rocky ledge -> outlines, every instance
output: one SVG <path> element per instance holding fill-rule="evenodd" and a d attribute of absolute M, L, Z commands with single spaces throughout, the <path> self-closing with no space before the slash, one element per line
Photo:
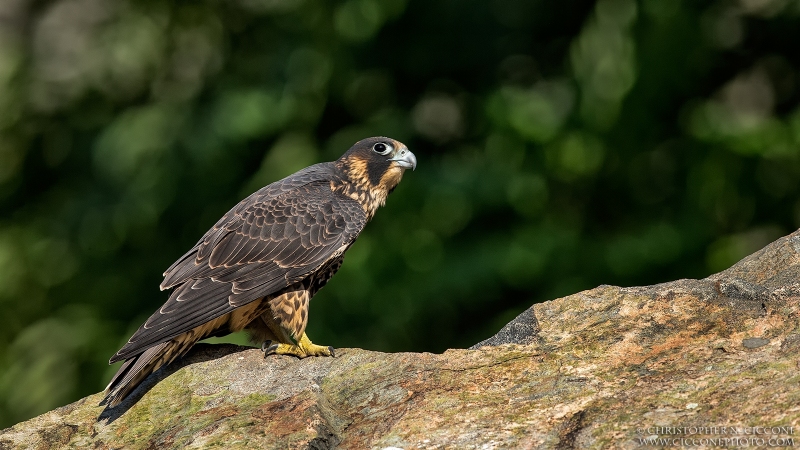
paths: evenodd
<path fill-rule="evenodd" d="M 657 447 L 695 445 L 761 447 L 800 444 L 800 371 L 800 230 L 773 243 L 725 271 L 702 280 L 680 280 L 653 286 L 626 288 L 604 286 L 533 306 L 493 337 L 472 349 L 449 350 L 442 354 L 380 353 L 354 349 L 337 349 L 338 358 L 297 359 L 286 357 L 263 358 L 259 350 L 228 345 L 200 345 L 180 362 L 154 375 L 128 400 L 113 411 L 99 407 L 100 393 L 0 431 L 0 448 L 283 448 L 342 449 L 393 448 L 639 448 L 645 439 L 661 438 L 669 441 L 647 441 Z"/>

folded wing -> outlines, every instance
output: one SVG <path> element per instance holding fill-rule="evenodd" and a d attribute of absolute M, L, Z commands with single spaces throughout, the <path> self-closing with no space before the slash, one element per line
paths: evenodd
<path fill-rule="evenodd" d="M 111 363 L 140 354 L 152 346 L 166 341 L 257 299 L 279 291 L 311 275 L 330 259 L 337 257 L 353 242 L 366 223 L 364 211 L 355 201 L 331 191 L 328 182 L 308 174 L 306 170 L 264 188 L 242 201 L 222 218 L 196 245 L 165 272 L 162 289 L 175 288 L 166 303 L 148 319 L 120 350 L 110 359 Z"/>

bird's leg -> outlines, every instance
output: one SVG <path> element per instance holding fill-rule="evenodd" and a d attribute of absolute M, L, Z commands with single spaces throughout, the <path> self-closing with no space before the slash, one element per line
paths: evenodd
<path fill-rule="evenodd" d="M 280 326 L 270 313 L 262 314 L 261 318 L 266 329 L 262 335 L 265 339 L 260 349 L 265 353 L 265 357 L 271 354 L 290 355 L 302 358 L 310 356 L 335 356 L 335 352 L 332 346 L 322 346 L 313 344 L 304 331 L 299 340 L 295 340 L 285 328 Z"/>
<path fill-rule="evenodd" d="M 296 344 L 276 343 L 266 340 L 262 346 L 262 351 L 264 351 L 266 356 L 270 354 L 290 355 L 302 358 L 310 356 L 335 356 L 335 352 L 333 346 L 322 346 L 314 344 L 304 332 Z"/>

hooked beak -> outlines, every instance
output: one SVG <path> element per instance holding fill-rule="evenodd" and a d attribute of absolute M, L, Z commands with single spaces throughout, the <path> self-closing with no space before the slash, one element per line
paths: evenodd
<path fill-rule="evenodd" d="M 416 168 L 417 162 L 415 155 L 411 152 L 404 145 L 398 149 L 390 160 L 395 162 L 401 167 L 405 169 L 411 168 L 412 171 Z"/>

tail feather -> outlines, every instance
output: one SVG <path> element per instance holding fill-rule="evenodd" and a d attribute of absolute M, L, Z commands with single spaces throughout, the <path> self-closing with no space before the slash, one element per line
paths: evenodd
<path fill-rule="evenodd" d="M 152 373 L 187 353 L 197 341 L 213 335 L 226 334 L 243 329 L 270 307 L 268 302 L 255 301 L 248 306 L 240 307 L 231 313 L 219 317 L 161 343 L 154 344 L 139 354 L 128 357 L 112 379 L 106 389 L 106 396 L 101 403 L 113 408 L 119 404 L 145 379 Z"/>
<path fill-rule="evenodd" d="M 187 352 L 198 339 L 179 339 L 184 336 L 179 337 L 156 345 L 138 355 L 126 360 L 114 376 L 106 389 L 106 395 L 101 403 L 113 408 L 121 403 L 141 382 L 158 369 L 170 363 Z"/>

